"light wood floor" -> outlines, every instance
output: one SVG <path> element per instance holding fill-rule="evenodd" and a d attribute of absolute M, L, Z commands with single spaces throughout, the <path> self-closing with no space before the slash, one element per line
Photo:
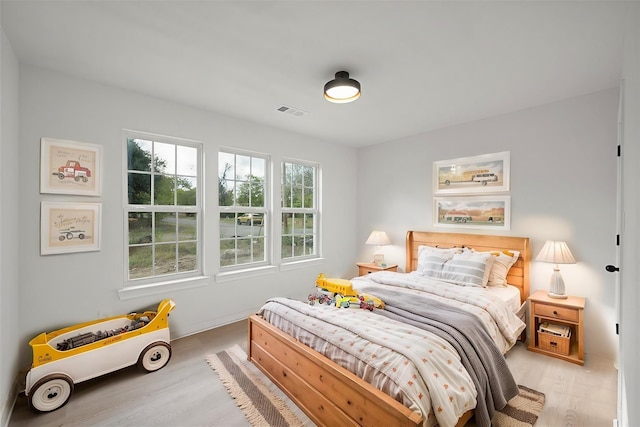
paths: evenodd
<path fill-rule="evenodd" d="M 172 359 L 166 367 L 154 373 L 145 374 L 132 367 L 77 385 L 67 405 L 53 412 L 44 414 L 31 412 L 23 395 L 19 397 L 8 426 L 13 427 L 84 426 L 156 426 L 160 427 L 217 426 L 232 427 L 249 425 L 205 360 L 206 355 L 220 351 L 237 343 L 246 349 L 247 327 L 244 321 L 177 340 L 172 342 Z M 507 354 L 507 361 L 518 383 L 545 393 L 547 398 L 544 410 L 535 427 L 610 427 L 616 414 L 617 373 L 611 363 L 588 355 L 583 367 L 527 351 L 525 346 L 519 343 Z"/>

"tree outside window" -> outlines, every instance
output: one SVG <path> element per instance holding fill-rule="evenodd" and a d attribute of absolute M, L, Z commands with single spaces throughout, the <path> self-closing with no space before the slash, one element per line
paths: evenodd
<path fill-rule="evenodd" d="M 159 141 L 152 139 L 127 137 L 127 212 L 128 276 L 129 280 L 151 279 L 159 276 L 193 274 L 201 272 L 199 224 L 200 217 L 199 170 L 201 148 L 199 144 L 165 140 Z"/>
<path fill-rule="evenodd" d="M 220 268 L 233 268 L 238 266 L 259 265 L 268 262 L 268 236 L 266 232 L 268 221 L 267 201 L 268 193 L 268 158 L 261 155 L 228 151 L 220 151 L 218 166 L 218 186 L 220 218 Z"/>

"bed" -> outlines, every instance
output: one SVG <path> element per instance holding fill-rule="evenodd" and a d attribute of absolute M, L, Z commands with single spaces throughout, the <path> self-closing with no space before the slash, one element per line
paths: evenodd
<path fill-rule="evenodd" d="M 426 425 L 427 421 L 420 411 L 410 408 L 327 357 L 271 324 L 259 315 L 254 315 L 249 318 L 248 358 L 276 384 L 318 425 L 376 425 L 413 426 Z M 477 251 L 517 251 L 518 258 L 508 272 L 506 281 L 517 289 L 521 306 L 529 295 L 529 269 L 530 255 L 528 238 L 467 234 L 408 231 L 406 242 L 406 272 L 414 272 L 419 266 L 420 246 L 443 248 L 472 248 Z M 473 407 L 461 413 L 457 420 L 449 425 L 463 426 L 473 415 Z M 361 286 L 360 278 L 353 281 Z"/>

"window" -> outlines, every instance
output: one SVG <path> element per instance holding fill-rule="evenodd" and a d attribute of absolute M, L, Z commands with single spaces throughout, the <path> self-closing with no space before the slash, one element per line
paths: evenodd
<path fill-rule="evenodd" d="M 282 165 L 281 193 L 282 197 L 281 210 L 282 208 L 281 258 L 286 261 L 308 258 L 317 256 L 318 216 L 318 184 L 318 165 L 296 161 L 289 162 L 285 161 Z"/>
<path fill-rule="evenodd" d="M 269 254 L 267 250 L 269 246 L 267 230 L 269 222 L 268 211 L 268 157 L 263 155 L 229 151 L 219 151 L 218 175 L 219 207 L 220 223 L 220 263 L 221 269 L 231 269 L 239 266 L 243 267 L 265 265 L 269 260 Z"/>
<path fill-rule="evenodd" d="M 126 210 L 128 253 L 127 273 L 129 281 L 151 281 L 151 280 L 188 277 L 202 274 L 201 252 L 201 203 L 200 184 L 201 144 L 168 138 L 155 138 L 147 135 L 142 138 L 127 136 L 127 206 Z"/>

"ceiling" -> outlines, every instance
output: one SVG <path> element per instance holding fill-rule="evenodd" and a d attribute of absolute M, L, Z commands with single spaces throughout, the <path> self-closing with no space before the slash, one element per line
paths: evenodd
<path fill-rule="evenodd" d="M 375 144 L 618 86 L 621 73 L 625 18 L 631 3 L 611 1 L 590 2 L 572 1 L 332 1 L 117 1 L 1 0 L 2 27 L 20 62 L 58 71 L 183 104 L 354 147 Z M 362 84 L 362 98 L 350 104 L 331 104 L 322 97 L 323 85 L 343 69 Z M 276 111 L 283 104 L 308 113 L 301 117 Z"/>

